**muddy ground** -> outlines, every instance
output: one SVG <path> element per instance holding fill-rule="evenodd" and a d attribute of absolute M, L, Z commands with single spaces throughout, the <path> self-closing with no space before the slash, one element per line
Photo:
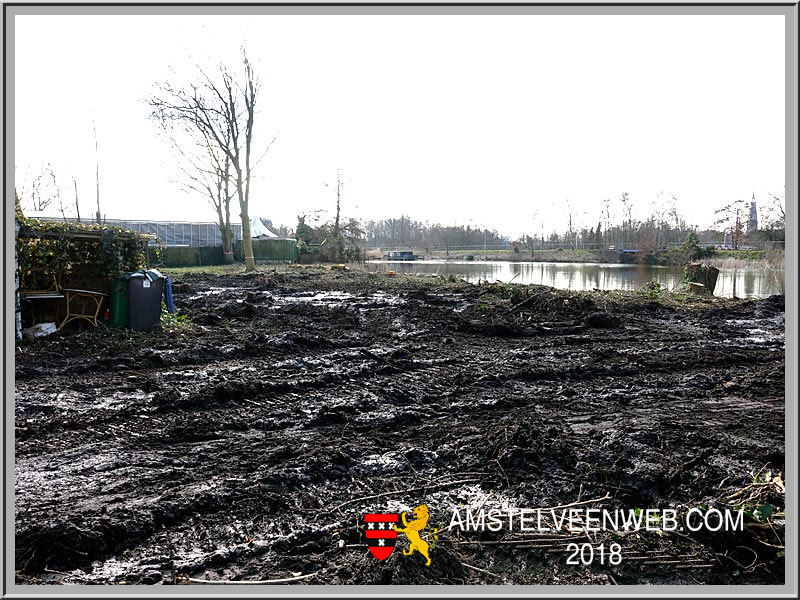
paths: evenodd
<path fill-rule="evenodd" d="M 18 344 L 16 358 L 16 562 L 18 583 L 186 584 L 202 580 L 271 580 L 310 575 L 296 584 L 783 584 L 784 356 L 784 297 L 755 301 L 711 300 L 597 292 L 576 294 L 537 286 L 475 285 L 438 279 L 297 268 L 280 274 L 247 276 L 187 275 L 175 282 L 175 305 L 190 319 L 158 333 L 69 332 Z M 547 534 L 447 530 L 453 508 L 552 507 L 606 497 L 604 501 L 579 505 L 607 508 L 745 507 L 748 523 L 743 532 L 584 534 L 562 530 Z M 429 568 L 418 553 L 403 557 L 406 540 L 382 563 L 365 547 L 363 513 L 407 511 L 423 502 L 431 509 L 429 528 L 439 529 Z M 566 546 L 569 542 L 622 545 L 622 564 L 566 565 Z"/>

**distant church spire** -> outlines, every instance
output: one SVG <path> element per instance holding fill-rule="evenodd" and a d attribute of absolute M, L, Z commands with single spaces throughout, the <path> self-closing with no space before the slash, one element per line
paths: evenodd
<path fill-rule="evenodd" d="M 750 204 L 750 208 L 749 219 L 748 219 L 746 232 L 749 234 L 758 230 L 758 225 L 757 206 L 754 193 L 753 191 L 752 200 Z"/>

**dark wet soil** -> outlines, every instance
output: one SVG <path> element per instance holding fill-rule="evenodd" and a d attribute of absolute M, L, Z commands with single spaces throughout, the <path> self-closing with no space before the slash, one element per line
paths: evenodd
<path fill-rule="evenodd" d="M 154 334 L 103 332 L 65 333 L 18 345 L 16 357 L 16 563 L 18 583 L 188 583 L 192 580 L 271 580 L 314 574 L 297 584 L 693 584 L 776 584 L 784 581 L 781 473 L 784 469 L 784 298 L 751 301 L 683 299 L 658 302 L 637 294 L 572 293 L 535 286 L 474 285 L 431 278 L 391 277 L 300 268 L 287 273 L 254 277 L 194 275 L 175 281 L 175 304 L 191 322 Z M 772 516 L 749 515 L 743 532 L 608 535 L 473 533 L 446 530 L 454 507 L 553 507 L 607 496 L 599 508 L 754 508 L 770 504 Z M 381 563 L 368 552 L 363 533 L 363 513 L 408 511 L 422 502 L 431 509 L 430 527 L 440 528 L 429 568 L 419 554 L 403 557 L 404 537 L 391 557 Z M 619 542 L 624 550 L 621 565 L 568 566 L 566 544 Z"/>

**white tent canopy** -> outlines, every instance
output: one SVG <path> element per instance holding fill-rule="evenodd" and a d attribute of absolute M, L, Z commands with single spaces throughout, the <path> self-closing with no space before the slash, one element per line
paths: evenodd
<path fill-rule="evenodd" d="M 260 217 L 256 216 L 250 221 L 251 237 L 253 239 L 264 239 L 268 238 L 279 239 L 279 236 L 268 228 L 264 223 L 264 220 Z"/>

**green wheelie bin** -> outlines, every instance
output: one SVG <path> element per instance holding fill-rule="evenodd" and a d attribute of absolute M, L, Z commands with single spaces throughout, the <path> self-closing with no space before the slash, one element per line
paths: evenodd
<path fill-rule="evenodd" d="M 110 320 L 109 324 L 111 328 L 123 329 L 127 327 L 128 322 L 129 282 L 131 277 L 131 273 L 124 273 L 119 277 L 111 281 L 111 285 L 109 301 Z"/>

